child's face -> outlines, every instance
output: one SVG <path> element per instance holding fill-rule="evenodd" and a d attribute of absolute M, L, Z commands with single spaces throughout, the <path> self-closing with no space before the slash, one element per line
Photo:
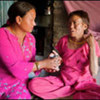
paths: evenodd
<path fill-rule="evenodd" d="M 84 20 L 80 19 L 82 18 L 76 15 L 73 16 L 69 19 L 68 26 L 70 36 L 75 38 L 78 39 L 82 38 L 84 34 L 85 29 L 86 31 L 87 25 L 82 21 Z"/>

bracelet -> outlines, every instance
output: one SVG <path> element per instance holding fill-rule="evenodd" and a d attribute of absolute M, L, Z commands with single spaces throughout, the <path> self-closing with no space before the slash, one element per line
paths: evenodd
<path fill-rule="evenodd" d="M 35 64 L 37 68 L 37 70 L 40 70 L 40 67 L 38 62 L 35 62 Z"/>

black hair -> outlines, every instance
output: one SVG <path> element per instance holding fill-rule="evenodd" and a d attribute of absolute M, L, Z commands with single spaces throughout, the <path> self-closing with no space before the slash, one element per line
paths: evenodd
<path fill-rule="evenodd" d="M 68 20 L 67 18 L 68 22 L 72 16 L 73 17 L 75 15 L 80 16 L 78 17 L 82 18 L 83 22 L 86 24 L 87 24 L 88 27 L 87 28 L 84 33 L 85 34 L 89 33 L 88 32 L 88 30 L 90 22 L 89 18 L 88 13 L 82 10 L 78 10 L 71 12 L 68 16 Z"/>
<path fill-rule="evenodd" d="M 9 22 L 10 23 L 12 24 L 13 23 L 16 21 L 16 16 L 18 16 L 23 17 L 29 10 L 34 9 L 35 9 L 35 7 L 29 3 L 28 2 L 20 1 L 21 2 L 16 2 L 12 4 L 8 10 Z"/>

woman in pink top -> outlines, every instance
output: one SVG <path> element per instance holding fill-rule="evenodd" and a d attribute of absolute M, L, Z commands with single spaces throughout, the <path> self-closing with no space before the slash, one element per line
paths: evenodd
<path fill-rule="evenodd" d="M 100 99 L 100 86 L 97 85 L 94 77 L 95 77 L 98 71 L 98 56 L 100 56 L 100 50 L 97 42 L 91 34 L 87 34 L 87 33 L 89 26 L 89 20 L 88 15 L 85 11 L 79 10 L 80 11 L 76 11 L 69 14 L 68 19 L 68 24 L 69 34 L 65 36 L 62 37 L 59 41 L 56 47 L 56 48 L 58 51 L 63 60 L 63 64 L 61 68 L 60 74 L 57 76 L 38 77 L 33 79 L 29 82 L 29 88 L 32 93 L 44 99 L 58 99 L 62 97 L 65 97 L 73 95 L 73 99 Z"/>
<path fill-rule="evenodd" d="M 48 58 L 41 61 L 36 62 L 35 60 L 36 50 L 35 44 L 36 42 L 34 36 L 29 32 L 32 32 L 33 29 L 36 24 L 35 21 L 36 14 L 35 9 L 32 5 L 26 2 L 16 2 L 8 9 L 9 22 L 7 26 L 8 27 L 4 27 L 0 28 L 0 99 L 31 99 L 31 96 L 27 88 L 27 84 L 30 72 L 37 72 L 35 71 L 47 68 L 45 69 L 54 69 L 61 64 L 60 63 L 61 58 L 59 57 L 54 58 L 52 59 Z M 57 54 L 56 52 L 53 53 Z"/>

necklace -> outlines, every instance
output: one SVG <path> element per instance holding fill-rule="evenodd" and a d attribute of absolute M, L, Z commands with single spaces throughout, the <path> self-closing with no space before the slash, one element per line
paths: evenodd
<path fill-rule="evenodd" d="M 20 45 L 22 44 L 18 41 L 19 46 L 23 56 L 24 61 L 26 61 L 25 55 L 23 49 L 23 45 Z M 29 38 L 27 38 L 27 42 L 29 47 L 29 50 L 31 53 L 30 55 L 32 55 L 32 48 L 31 49 Z M 18 38 L 16 34 L 15 35 L 16 32 L 15 31 L 11 29 L 11 33 L 13 34 Z M 23 39 L 23 43 L 24 45 L 24 41 Z M 25 39 L 25 38 L 24 37 L 24 39 Z"/>
<path fill-rule="evenodd" d="M 83 41 L 78 42 L 74 41 L 69 37 L 69 41 L 74 44 L 80 45 L 85 43 L 86 41 L 85 40 Z"/>

